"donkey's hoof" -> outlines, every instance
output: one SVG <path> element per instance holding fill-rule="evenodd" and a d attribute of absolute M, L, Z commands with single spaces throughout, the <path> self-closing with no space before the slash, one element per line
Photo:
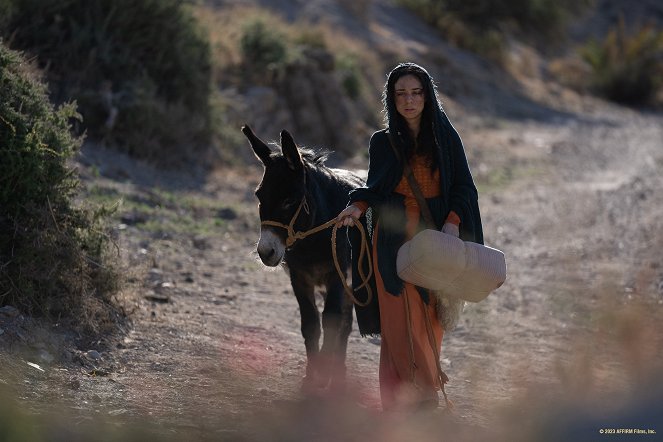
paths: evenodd
<path fill-rule="evenodd" d="M 319 392 L 321 390 L 326 388 L 329 380 L 324 378 L 317 375 L 308 374 L 302 379 L 301 390 L 303 393 L 308 394 Z"/>
<path fill-rule="evenodd" d="M 348 385 L 345 376 L 341 377 L 333 377 L 331 381 L 329 389 L 332 393 L 342 395 L 346 393 L 348 389 Z"/>

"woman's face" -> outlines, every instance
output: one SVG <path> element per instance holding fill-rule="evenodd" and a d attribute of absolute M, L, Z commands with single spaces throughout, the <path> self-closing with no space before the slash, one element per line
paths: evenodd
<path fill-rule="evenodd" d="M 394 89 L 394 94 L 396 109 L 399 114 L 403 117 L 410 126 L 414 123 L 419 124 L 425 103 L 423 85 L 417 77 L 411 74 L 408 74 L 401 77 L 395 82 Z"/>

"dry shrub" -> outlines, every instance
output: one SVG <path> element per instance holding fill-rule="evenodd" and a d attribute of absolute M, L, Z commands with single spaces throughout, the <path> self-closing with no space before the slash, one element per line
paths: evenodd
<path fill-rule="evenodd" d="M 622 17 L 618 25 L 607 34 L 603 41 L 599 42 L 595 40 L 591 41 L 580 50 L 581 56 L 590 65 L 592 72 L 589 83 L 595 90 L 609 99 L 617 102 L 629 104 L 641 104 L 653 101 L 663 84 L 663 63 L 662 59 L 663 49 L 663 30 L 659 30 L 653 25 L 643 25 L 630 34 L 627 30 Z"/>
<path fill-rule="evenodd" d="M 507 36 L 516 36 L 535 41 L 544 49 L 551 47 L 551 41 L 562 41 L 565 27 L 572 15 L 581 11 L 589 6 L 591 0 L 574 1 L 568 0 L 561 1 L 549 0 L 441 0 L 399 0 L 398 3 L 411 10 L 440 31 L 444 37 L 457 46 L 474 52 L 498 63 L 504 63 Z"/>
<path fill-rule="evenodd" d="M 588 90 L 588 80 L 592 73 L 588 64 L 578 57 L 571 57 L 567 58 L 560 58 L 552 60 L 548 65 L 547 69 L 551 76 L 563 85 L 577 91 L 582 92 Z"/>
<path fill-rule="evenodd" d="M 257 83 L 270 83 L 270 79 L 274 77 L 274 72 L 283 69 L 288 60 L 288 48 L 284 40 L 285 36 L 271 26 L 260 18 L 253 18 L 244 22 L 240 42 L 240 47 L 243 65 L 243 70 L 248 80 Z"/>
<path fill-rule="evenodd" d="M 362 23 L 367 23 L 369 19 L 370 15 L 370 11 L 372 4 L 372 0 L 337 0 L 339 4 L 351 14 L 358 20 Z"/>
<path fill-rule="evenodd" d="M 194 8 L 193 13 L 201 25 L 211 46 L 212 56 L 212 83 L 225 87 L 232 87 L 242 86 L 246 79 L 252 81 L 261 72 L 248 72 L 244 69 L 252 67 L 245 64 L 247 60 L 257 59 L 258 65 L 263 70 L 270 64 L 283 62 L 291 57 L 292 30 L 278 14 L 271 14 L 262 9 L 253 7 L 229 7 L 221 10 L 203 5 Z"/>

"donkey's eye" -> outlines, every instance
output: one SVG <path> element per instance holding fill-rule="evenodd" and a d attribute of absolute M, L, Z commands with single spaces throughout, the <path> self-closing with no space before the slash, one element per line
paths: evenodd
<path fill-rule="evenodd" d="M 293 206 L 297 203 L 297 201 L 293 199 L 287 199 L 282 203 L 282 207 L 287 209 Z"/>

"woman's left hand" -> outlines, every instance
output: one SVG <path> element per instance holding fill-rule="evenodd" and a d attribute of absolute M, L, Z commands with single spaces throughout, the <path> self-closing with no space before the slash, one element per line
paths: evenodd
<path fill-rule="evenodd" d="M 362 211 L 355 205 L 351 204 L 344 209 L 336 218 L 336 226 L 339 227 L 349 226 L 354 224 L 354 220 L 358 219 L 362 215 Z"/>

